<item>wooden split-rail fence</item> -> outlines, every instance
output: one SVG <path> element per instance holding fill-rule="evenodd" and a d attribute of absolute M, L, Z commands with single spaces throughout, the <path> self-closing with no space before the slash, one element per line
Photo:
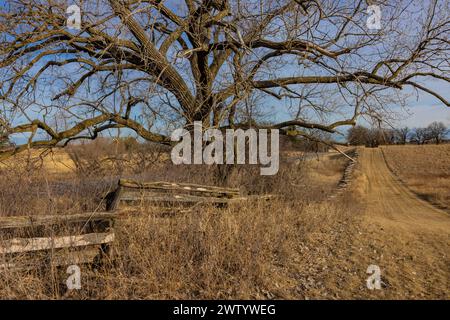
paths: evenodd
<path fill-rule="evenodd" d="M 89 263 L 103 263 L 111 258 L 111 245 L 115 238 L 114 229 L 114 223 L 117 213 L 113 212 L 97 212 L 67 215 L 43 216 L 27 216 L 0 217 L 0 269 L 30 269 L 48 265 L 55 266 Z"/>
<path fill-rule="evenodd" d="M 121 179 L 118 184 L 118 188 L 107 196 L 107 210 L 116 210 L 141 204 L 160 207 L 188 207 L 200 204 L 210 204 L 220 207 L 224 207 L 232 203 L 240 202 L 254 198 L 256 196 L 241 196 L 239 188 L 226 188 L 184 183 L 162 182 L 141 182 L 130 180 Z M 262 196 L 266 198 L 269 196 Z"/>
<path fill-rule="evenodd" d="M 106 195 L 106 212 L 101 212 L 51 216 L 26 216 L 0 217 L 0 271 L 5 268 L 14 269 L 24 269 L 35 268 L 40 265 L 58 266 L 89 263 L 96 264 L 103 264 L 113 259 L 112 246 L 115 239 L 114 227 L 116 219 L 120 217 L 123 208 L 144 203 L 160 207 L 192 207 L 198 204 L 209 204 L 222 207 L 232 203 L 258 198 L 267 199 L 271 196 L 241 196 L 238 188 L 225 188 L 192 184 L 164 182 L 142 182 L 120 179 L 116 190 Z"/>

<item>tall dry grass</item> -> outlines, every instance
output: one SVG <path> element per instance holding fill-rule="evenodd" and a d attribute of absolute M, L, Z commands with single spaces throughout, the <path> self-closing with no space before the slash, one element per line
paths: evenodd
<path fill-rule="evenodd" d="M 335 245 L 332 235 L 343 220 L 348 218 L 354 208 L 339 204 L 317 204 L 287 206 L 280 202 L 256 203 L 225 209 L 205 208 L 197 213 L 165 218 L 159 216 L 157 211 L 149 209 L 143 210 L 137 214 L 121 220 L 116 227 L 115 258 L 114 264 L 103 269 L 94 269 L 86 265 L 82 266 L 82 290 L 67 293 L 64 283 L 68 276 L 63 268 L 57 270 L 37 269 L 28 272 L 6 271 L 0 272 L 0 297 L 10 299 L 58 299 L 62 298 L 91 299 L 240 299 L 297 298 L 309 295 L 309 290 L 314 290 L 319 298 L 322 291 L 327 289 L 320 286 L 322 279 L 319 271 L 325 263 L 328 256 L 324 253 L 310 251 L 319 246 L 322 251 Z M 305 286 L 312 278 L 314 283 L 309 287 Z"/>
<path fill-rule="evenodd" d="M 82 289 L 68 292 L 65 287 L 65 268 L 55 269 L 37 268 L 28 272 L 6 271 L 0 272 L 0 297 L 4 299 L 57 299 L 64 298 L 87 299 L 179 299 L 235 299 L 296 298 L 308 296 L 319 297 L 327 290 L 324 286 L 326 258 L 338 237 L 337 226 L 351 218 L 354 207 L 353 201 L 325 201 L 338 182 L 346 162 L 340 157 L 331 156 L 316 160 L 283 161 L 278 176 L 262 178 L 257 167 L 244 167 L 234 171 L 226 185 L 241 187 L 247 193 L 272 193 L 280 196 L 276 200 L 250 202 L 231 206 L 227 208 L 201 207 L 193 213 L 162 217 L 154 207 L 137 207 L 134 214 L 119 220 L 116 225 L 115 258 L 113 265 L 98 269 L 86 265 L 82 266 Z M 63 214 L 102 209 L 104 204 L 99 202 L 102 193 L 112 188 L 117 177 L 106 174 L 99 175 L 96 180 L 82 179 L 79 174 L 48 177 L 44 171 L 16 168 L 20 173 L 2 168 L 0 189 L 0 209 L 2 214 L 12 215 L 35 214 Z M 215 181 L 213 169 L 200 166 L 176 167 L 161 163 L 142 173 L 129 172 L 127 176 L 144 179 L 211 183 Z M 315 279 L 311 285 L 311 276 Z"/>

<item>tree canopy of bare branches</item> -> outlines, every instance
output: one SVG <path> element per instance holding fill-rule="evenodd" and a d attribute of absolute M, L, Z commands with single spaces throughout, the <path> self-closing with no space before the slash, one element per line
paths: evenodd
<path fill-rule="evenodd" d="M 449 103 L 442 94 L 420 80 L 449 82 L 449 36 L 448 1 L 377 1 L 382 13 L 381 30 L 369 30 L 367 24 L 367 1 L 303 0 L 166 0 L 97 0 L 76 2 L 81 9 L 81 29 L 70 29 L 67 25 L 67 1 L 53 0 L 10 0 L 0 8 L 0 124 L 9 134 L 28 133 L 29 143 L 17 146 L 13 153 L 29 147 L 51 147 L 66 144 L 75 139 L 94 139 L 100 132 L 125 127 L 148 141 L 168 143 L 168 134 L 174 126 L 189 126 L 195 121 L 202 121 L 206 127 L 241 127 L 261 123 L 267 128 L 277 128 L 288 134 L 307 136 L 307 129 L 316 129 L 331 133 L 343 125 L 354 125 L 361 114 L 379 116 L 386 112 L 386 97 L 398 96 L 404 88 L 410 87 L 433 95 L 439 103 L 449 108 Z"/>
<path fill-rule="evenodd" d="M 396 138 L 399 144 L 406 144 L 410 135 L 410 129 L 407 127 L 403 127 L 395 130 Z"/>
<path fill-rule="evenodd" d="M 435 121 L 430 124 L 427 128 L 430 139 L 433 139 L 436 144 L 438 144 L 443 140 L 445 136 L 449 131 L 445 125 L 441 122 L 437 122 Z"/>

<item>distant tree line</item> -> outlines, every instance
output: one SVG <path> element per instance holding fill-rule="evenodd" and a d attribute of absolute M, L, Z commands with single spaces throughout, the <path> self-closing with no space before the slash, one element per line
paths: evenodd
<path fill-rule="evenodd" d="M 347 140 L 350 145 L 364 145 L 372 147 L 389 144 L 403 144 L 412 143 L 420 145 L 430 143 L 441 144 L 445 139 L 445 137 L 450 131 L 442 122 L 434 122 L 424 128 L 414 128 L 412 129 L 405 127 L 395 129 L 377 128 L 369 128 L 359 125 L 352 127 L 347 134 Z"/>

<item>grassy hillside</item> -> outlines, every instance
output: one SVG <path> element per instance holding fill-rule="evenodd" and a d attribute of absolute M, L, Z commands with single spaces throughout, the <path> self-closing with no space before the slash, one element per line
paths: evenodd
<path fill-rule="evenodd" d="M 423 145 L 387 146 L 383 147 L 384 154 L 389 166 L 400 179 L 422 198 L 446 208 L 450 208 L 450 144 L 443 144 L 441 145 Z"/>

